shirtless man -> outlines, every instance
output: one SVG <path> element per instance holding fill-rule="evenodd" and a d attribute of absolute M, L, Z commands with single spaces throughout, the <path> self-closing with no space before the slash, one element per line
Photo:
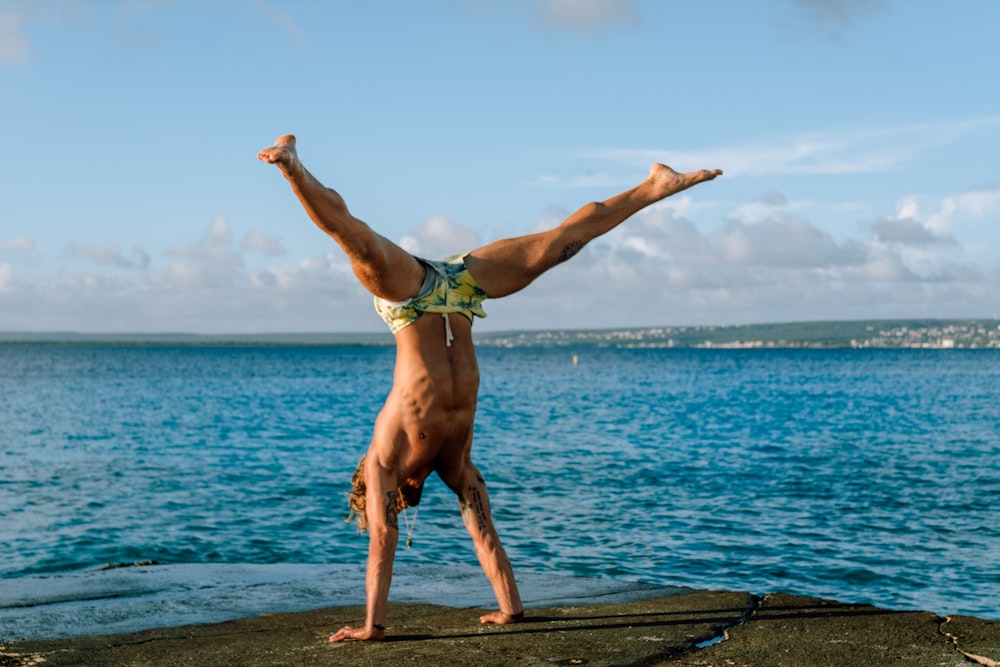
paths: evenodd
<path fill-rule="evenodd" d="M 351 507 L 360 511 L 359 524 L 370 532 L 366 582 L 366 620 L 363 627 L 344 627 L 330 637 L 330 641 L 384 639 L 389 588 L 399 535 L 398 512 L 417 503 L 426 478 L 433 472 L 458 496 L 464 522 L 500 607 L 498 611 L 481 616 L 481 623 L 507 624 L 523 619 L 523 610 L 512 568 L 492 521 L 486 485 L 471 458 L 473 425 L 480 376 L 471 333 L 473 316 L 486 317 L 481 306 L 482 299 L 505 297 L 524 288 L 545 271 L 571 258 L 591 240 L 608 232 L 643 208 L 722 173 L 719 169 L 679 173 L 663 165 L 654 163 L 647 178 L 636 186 L 605 201 L 588 203 L 552 230 L 496 242 L 438 263 L 416 258 L 352 215 L 339 194 L 321 184 L 299 161 L 293 135 L 283 135 L 257 157 L 278 167 L 312 221 L 340 245 L 362 285 L 375 296 L 376 308 L 394 333 L 397 350 L 393 386 L 375 422 L 372 442 L 355 475 L 355 495 Z"/>

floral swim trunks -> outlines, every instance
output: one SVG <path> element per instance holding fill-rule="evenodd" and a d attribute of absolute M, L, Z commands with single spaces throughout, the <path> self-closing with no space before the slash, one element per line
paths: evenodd
<path fill-rule="evenodd" d="M 425 280 L 417 295 L 405 301 L 392 302 L 375 296 L 374 302 L 376 310 L 394 334 L 413 323 L 424 313 L 439 313 L 445 318 L 447 342 L 449 346 L 452 338 L 447 316 L 450 313 L 462 313 L 472 322 L 475 315 L 483 319 L 487 316 L 482 307 L 482 301 L 488 297 L 475 281 L 465 266 L 466 253 L 438 261 L 417 259 L 428 268 Z"/>

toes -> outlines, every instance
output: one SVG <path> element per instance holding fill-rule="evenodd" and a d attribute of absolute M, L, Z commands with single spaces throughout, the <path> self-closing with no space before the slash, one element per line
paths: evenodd
<path fill-rule="evenodd" d="M 272 163 L 278 160 L 282 151 L 273 147 L 262 150 L 258 154 L 258 159 L 265 162 Z"/>
<path fill-rule="evenodd" d="M 268 163 L 276 163 L 281 161 L 285 156 L 289 155 L 289 149 L 285 146 L 273 146 L 262 150 L 258 154 L 258 159 Z"/>

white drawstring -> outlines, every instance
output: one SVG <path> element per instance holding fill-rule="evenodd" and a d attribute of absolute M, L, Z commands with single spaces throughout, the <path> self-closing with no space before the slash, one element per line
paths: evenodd
<path fill-rule="evenodd" d="M 447 313 L 442 313 L 442 317 L 444 318 L 446 331 L 445 332 L 446 346 L 450 347 L 454 337 L 450 324 L 450 320 Z"/>

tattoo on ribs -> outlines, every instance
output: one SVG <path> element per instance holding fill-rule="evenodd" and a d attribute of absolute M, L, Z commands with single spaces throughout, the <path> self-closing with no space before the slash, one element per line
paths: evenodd
<path fill-rule="evenodd" d="M 398 530 L 398 493 L 395 489 L 386 493 L 385 514 L 385 518 L 387 526 Z"/>
<path fill-rule="evenodd" d="M 563 249 L 560 254 L 558 262 L 562 263 L 568 260 L 574 256 L 584 247 L 585 243 L 581 241 L 570 241 Z"/>

